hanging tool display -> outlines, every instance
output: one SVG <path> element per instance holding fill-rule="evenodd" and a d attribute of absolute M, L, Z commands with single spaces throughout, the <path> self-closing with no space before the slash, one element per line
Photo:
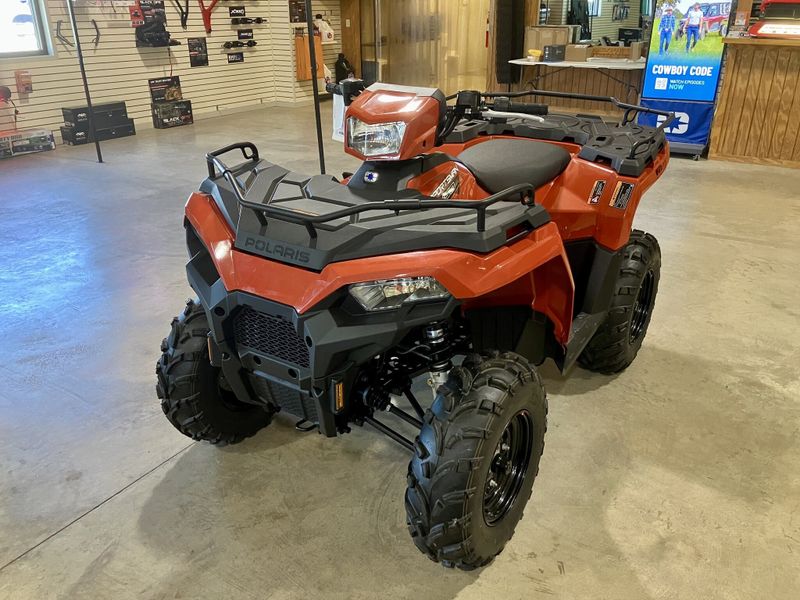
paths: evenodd
<path fill-rule="evenodd" d="M 95 19 L 91 19 L 91 22 L 94 28 L 96 33 L 94 39 L 93 37 L 92 42 L 95 48 L 99 45 L 100 37 L 101 36 L 99 27 Z"/>
<path fill-rule="evenodd" d="M 613 6 L 612 13 L 612 21 L 623 21 L 629 19 L 629 13 L 630 9 L 629 5 L 622 3 L 618 3 Z"/>
<path fill-rule="evenodd" d="M 70 47 L 74 47 L 74 44 L 67 38 L 62 34 L 61 28 L 63 21 L 58 20 L 56 26 L 56 38 L 64 44 Z"/>
<path fill-rule="evenodd" d="M 209 34 L 212 32 L 211 19 L 211 15 L 219 0 L 211 0 L 209 5 L 206 7 L 204 0 L 198 0 L 199 5 L 205 29 L 206 33 Z"/>
<path fill-rule="evenodd" d="M 258 44 L 256 40 L 249 40 L 245 42 L 237 40 L 238 41 L 228 41 L 224 42 L 223 47 L 227 49 L 233 48 L 254 47 Z"/>
<path fill-rule="evenodd" d="M 181 6 L 181 0 L 171 0 L 173 5 L 179 14 L 181 26 L 185 31 L 188 27 L 189 5 L 189 0 L 184 0 L 184 4 Z"/>
<path fill-rule="evenodd" d="M 266 19 L 259 17 L 252 18 L 248 17 L 235 17 L 231 19 L 231 23 L 234 25 L 255 24 L 259 24 L 266 23 Z"/>

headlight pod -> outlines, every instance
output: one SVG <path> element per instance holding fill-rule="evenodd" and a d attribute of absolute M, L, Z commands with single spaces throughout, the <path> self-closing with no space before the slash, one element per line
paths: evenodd
<path fill-rule="evenodd" d="M 389 158 L 399 156 L 406 125 L 403 121 L 375 124 L 367 124 L 354 117 L 349 117 L 347 124 L 347 143 L 350 148 L 366 157 L 384 157 Z"/>
<path fill-rule="evenodd" d="M 449 292 L 434 277 L 414 277 L 361 283 L 350 285 L 349 294 L 368 312 L 394 309 L 404 304 L 430 300 L 442 299 L 450 297 Z"/>

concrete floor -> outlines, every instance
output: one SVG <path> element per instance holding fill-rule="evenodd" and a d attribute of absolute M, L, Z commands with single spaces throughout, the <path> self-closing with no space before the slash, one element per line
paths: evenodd
<path fill-rule="evenodd" d="M 604 377 L 577 370 L 563 380 L 550 364 L 543 369 L 551 401 L 551 427 L 533 500 L 506 551 L 490 567 L 471 573 L 447 571 L 418 554 L 405 529 L 402 497 L 408 456 L 391 441 L 365 429 L 335 440 L 295 432 L 287 417 L 239 446 L 219 449 L 183 438 L 164 419 L 154 393 L 154 371 L 160 339 L 190 291 L 184 279 L 183 201 L 204 176 L 203 152 L 243 138 L 257 142 L 264 155 L 295 169 L 316 170 L 310 109 L 268 109 L 197 122 L 194 126 L 105 143 L 107 165 L 93 164 L 93 147 L 62 148 L 52 153 L 0 162 L 0 340 L 0 598 L 272 598 L 423 598 L 433 600 L 484 598 L 735 599 L 796 599 L 800 591 L 800 310 L 798 306 L 800 251 L 800 171 L 676 159 L 642 205 L 636 224 L 659 237 L 663 254 L 661 289 L 650 332 L 637 361 L 622 376 Z M 331 141 L 328 155 L 333 173 L 353 166 Z"/>

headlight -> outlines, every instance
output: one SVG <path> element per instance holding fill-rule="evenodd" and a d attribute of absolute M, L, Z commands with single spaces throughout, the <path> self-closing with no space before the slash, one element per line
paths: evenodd
<path fill-rule="evenodd" d="M 447 298 L 451 295 L 434 277 L 416 277 L 412 278 L 385 280 L 354 284 L 350 286 L 349 291 L 352 297 L 367 311 L 377 311 L 397 308 L 403 304 L 421 301 Z"/>
<path fill-rule="evenodd" d="M 365 157 L 374 157 L 381 156 L 390 157 L 399 155 L 406 126 L 404 122 L 383 123 L 374 125 L 365 123 L 354 117 L 349 117 L 347 129 L 348 146 Z"/>

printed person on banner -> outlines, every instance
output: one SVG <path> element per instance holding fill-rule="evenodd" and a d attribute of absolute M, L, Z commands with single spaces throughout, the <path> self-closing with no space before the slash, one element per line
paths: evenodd
<path fill-rule="evenodd" d="M 663 11 L 664 9 L 659 25 L 660 38 L 659 45 L 659 53 L 660 55 L 669 50 L 669 45 L 676 27 L 676 21 L 673 13 L 673 9 L 671 5 L 665 5 Z"/>
<path fill-rule="evenodd" d="M 687 53 L 694 49 L 698 41 L 704 18 L 704 14 L 699 3 L 695 3 L 692 8 L 688 11 L 685 23 L 686 43 L 686 51 Z"/>

